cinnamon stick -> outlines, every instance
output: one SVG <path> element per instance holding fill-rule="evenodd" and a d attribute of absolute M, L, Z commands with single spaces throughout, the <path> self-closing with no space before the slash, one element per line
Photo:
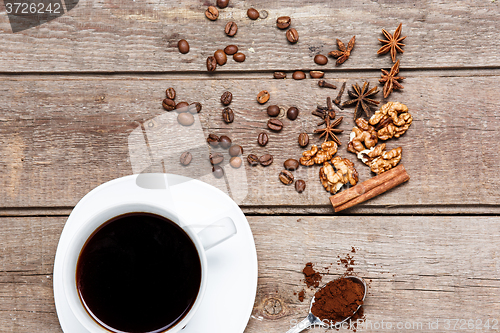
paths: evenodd
<path fill-rule="evenodd" d="M 399 166 L 386 172 L 372 178 L 349 189 L 331 197 L 329 197 L 335 212 L 338 212 L 370 199 L 391 189 L 409 180 L 410 178 L 403 165 L 399 165 Z"/>

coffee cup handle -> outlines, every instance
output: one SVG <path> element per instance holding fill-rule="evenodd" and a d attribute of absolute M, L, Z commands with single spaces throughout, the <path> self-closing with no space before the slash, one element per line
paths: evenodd
<path fill-rule="evenodd" d="M 219 219 L 206 227 L 197 234 L 205 250 L 207 250 L 225 241 L 235 235 L 237 231 L 234 221 L 229 217 L 224 217 Z"/>

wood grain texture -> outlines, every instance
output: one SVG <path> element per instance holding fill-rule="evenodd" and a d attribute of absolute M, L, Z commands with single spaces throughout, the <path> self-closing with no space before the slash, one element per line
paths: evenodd
<path fill-rule="evenodd" d="M 304 212 L 329 212 L 328 194 L 318 180 L 318 167 L 302 168 L 295 172 L 296 179 L 303 178 L 307 183 L 306 191 L 299 195 L 293 188 L 282 185 L 277 178 L 284 161 L 292 157 L 298 158 L 302 151 L 297 142 L 298 133 L 304 131 L 310 134 L 312 144 L 321 142 L 312 134 L 318 119 L 309 113 L 317 104 L 324 105 L 327 95 L 335 96 L 337 92 L 318 88 L 314 79 L 305 81 L 252 79 L 242 80 L 215 80 L 115 78 L 89 77 L 82 78 L 50 77 L 40 81 L 27 76 L 12 80 L 2 80 L 0 99 L 7 102 L 0 106 L 0 164 L 3 171 L 0 175 L 0 202 L 2 207 L 72 207 L 91 189 L 109 180 L 133 173 L 127 143 L 132 131 L 151 119 L 166 114 L 160 106 L 166 87 L 173 86 L 178 92 L 178 101 L 202 101 L 203 109 L 199 115 L 205 138 L 210 133 L 230 135 L 234 143 L 242 145 L 246 154 L 253 153 L 259 155 L 269 152 L 275 156 L 275 162 L 269 167 L 251 167 L 244 163 L 248 184 L 248 196 L 241 204 L 247 213 L 258 212 L 260 207 L 281 209 L 295 207 Z M 498 76 L 448 77 L 407 75 L 404 91 L 391 94 L 390 98 L 407 104 L 415 120 L 408 131 L 402 138 L 387 141 L 388 148 L 403 147 L 403 162 L 411 178 L 409 182 L 348 212 L 390 212 L 392 207 L 408 214 L 413 212 L 448 213 L 454 209 L 459 212 L 490 213 L 498 212 L 500 178 L 498 171 L 500 157 L 497 143 L 500 139 L 499 103 L 496 94 Z M 301 111 L 299 118 L 293 122 L 285 118 L 283 132 L 271 134 L 267 147 L 259 147 L 256 141 L 259 132 L 268 132 L 266 106 L 276 103 L 286 108 L 295 104 Z M 366 166 L 356 160 L 354 155 L 345 150 L 352 125 L 352 108 L 339 113 L 346 118 L 339 127 L 346 131 L 340 135 L 343 144 L 337 153 L 354 161 L 362 182 L 372 176 Z M 164 157 L 167 171 L 187 174 L 210 170 L 207 158 L 194 159 L 190 169 L 179 169 L 178 155 Z M 220 96 L 227 89 L 233 92 L 234 99 L 231 105 L 236 114 L 234 123 L 228 125 L 222 122 Z M 181 145 L 167 128 L 157 136 L 158 147 Z M 254 100 L 257 93 L 265 88 L 270 91 L 272 99 L 262 107 Z M 367 79 L 374 84 L 375 76 L 348 77 L 349 84 Z"/>
<path fill-rule="evenodd" d="M 354 258 L 354 273 L 368 281 L 369 291 L 365 306 L 366 319 L 372 322 L 419 322 L 426 323 L 439 319 L 441 329 L 445 319 L 500 319 L 500 260 L 500 221 L 498 217 L 338 217 L 256 217 L 248 217 L 255 239 L 259 263 L 259 279 L 254 311 L 245 332 L 285 332 L 291 321 L 303 318 L 314 290 L 305 288 L 301 271 L 306 262 L 313 262 L 325 282 L 344 274 L 345 270 L 337 261 L 348 254 Z M 66 217 L 19 217 L 15 218 L 0 218 L 0 251 L 2 258 L 0 265 L 0 324 L 4 333 L 52 333 L 61 332 L 55 311 L 52 289 L 52 273 L 55 251 Z M 302 304 L 294 293 L 306 289 L 306 299 Z M 430 332 L 425 327 L 415 332 Z M 356 253 L 350 252 L 354 246 Z"/>
<path fill-rule="evenodd" d="M 500 61 L 497 51 L 500 47 L 500 11 L 498 2 L 481 0 L 456 2 L 430 1 L 364 1 L 332 2 L 327 0 L 313 1 L 232 1 L 228 8 L 221 10 L 220 19 L 214 22 L 205 18 L 204 10 L 215 1 L 190 0 L 181 2 L 144 0 L 130 1 L 82 1 L 67 14 L 41 26 L 13 34 L 4 8 L 0 7 L 1 72 L 173 72 L 181 71 L 206 72 L 205 59 L 218 48 L 234 43 L 247 55 L 247 61 L 241 64 L 230 60 L 223 71 L 258 71 L 290 70 L 316 68 L 312 59 L 318 53 L 326 54 L 336 48 L 335 38 L 346 42 L 356 34 L 356 46 L 351 57 L 340 69 L 377 69 L 390 66 L 391 62 L 388 55 L 382 57 L 376 56 L 383 27 L 393 34 L 399 23 L 403 22 L 403 35 L 407 35 L 405 53 L 401 56 L 402 68 L 461 67 L 499 67 Z M 276 28 L 275 19 L 284 14 L 293 18 L 292 26 L 299 32 L 299 44 L 290 45 L 285 38 L 285 32 Z M 249 6 L 268 12 L 268 18 L 252 21 L 245 15 Z M 233 19 L 240 26 L 237 34 L 233 39 L 224 35 L 224 24 Z M 179 39 L 187 39 L 191 45 L 190 54 L 182 55 L 175 48 Z M 332 58 L 326 68 L 336 71 Z"/>

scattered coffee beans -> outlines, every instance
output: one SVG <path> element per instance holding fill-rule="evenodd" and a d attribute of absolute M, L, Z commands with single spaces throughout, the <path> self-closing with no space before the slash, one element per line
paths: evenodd
<path fill-rule="evenodd" d="M 222 135 L 224 136 L 220 136 L 218 140 L 219 142 L 219 144 L 222 148 L 227 149 L 230 147 L 231 147 L 232 141 L 228 136 Z"/>
<path fill-rule="evenodd" d="M 216 165 L 222 163 L 224 159 L 224 157 L 221 153 L 217 152 L 213 153 L 212 152 L 209 156 L 210 162 L 212 165 Z"/>
<path fill-rule="evenodd" d="M 175 109 L 176 103 L 171 99 L 166 98 L 166 99 L 163 100 L 162 103 L 163 108 L 168 111 L 171 111 Z"/>
<path fill-rule="evenodd" d="M 238 47 L 235 45 L 228 45 L 224 50 L 224 52 L 228 55 L 233 55 L 238 52 Z"/>
<path fill-rule="evenodd" d="M 227 106 L 228 105 L 232 102 L 232 93 L 228 91 L 225 91 L 221 96 L 221 103 Z"/>
<path fill-rule="evenodd" d="M 206 61 L 207 69 L 210 72 L 212 72 L 216 70 L 217 65 L 217 61 L 215 57 L 213 56 L 209 56 Z"/>
<path fill-rule="evenodd" d="M 270 119 L 267 124 L 268 128 L 274 131 L 281 131 L 283 128 L 283 123 L 278 119 Z"/>
<path fill-rule="evenodd" d="M 169 99 L 174 100 L 176 96 L 176 92 L 174 88 L 171 87 L 166 89 L 166 98 Z"/>
<path fill-rule="evenodd" d="M 293 183 L 294 177 L 292 173 L 287 170 L 282 170 L 279 175 L 279 178 L 282 183 L 286 185 L 291 185 L 289 184 Z"/>
<path fill-rule="evenodd" d="M 276 23 L 278 28 L 281 29 L 286 29 L 290 26 L 291 22 L 291 18 L 287 16 L 281 16 L 283 17 L 278 17 Z"/>
<path fill-rule="evenodd" d="M 272 105 L 267 108 L 267 112 L 269 116 L 274 117 L 278 116 L 280 113 L 280 108 L 276 105 Z"/>
<path fill-rule="evenodd" d="M 245 54 L 241 53 L 242 52 L 238 52 L 233 55 L 233 59 L 237 62 L 244 62 L 246 58 Z"/>
<path fill-rule="evenodd" d="M 177 117 L 177 119 L 180 124 L 184 126 L 189 126 L 193 124 L 194 122 L 194 118 L 192 114 L 187 112 L 183 112 L 185 113 L 179 113 Z"/>
<path fill-rule="evenodd" d="M 176 104 L 175 109 L 178 111 L 183 112 L 188 111 L 188 106 L 190 105 L 186 102 L 180 102 Z"/>
<path fill-rule="evenodd" d="M 273 75 L 275 79 L 285 79 L 286 77 L 286 73 L 284 72 L 274 72 L 274 74 Z"/>
<path fill-rule="evenodd" d="M 301 80 L 306 78 L 306 76 L 304 72 L 302 71 L 296 71 L 292 74 L 292 78 L 296 80 Z"/>
<path fill-rule="evenodd" d="M 223 50 L 220 49 L 216 51 L 215 50 L 214 57 L 215 58 L 217 63 L 219 66 L 223 66 L 227 61 L 227 56 Z"/>
<path fill-rule="evenodd" d="M 295 120 L 298 116 L 299 115 L 299 111 L 298 108 L 294 107 L 290 107 L 287 112 L 287 118 L 291 120 Z"/>
<path fill-rule="evenodd" d="M 188 108 L 188 111 L 193 114 L 195 114 L 201 112 L 202 107 L 201 103 L 197 102 L 193 102 L 195 103 L 190 104 Z"/>
<path fill-rule="evenodd" d="M 264 104 L 269 100 L 270 96 L 269 92 L 265 90 L 262 91 L 257 94 L 257 99 L 258 103 L 263 104 Z"/>
<path fill-rule="evenodd" d="M 233 37 L 237 32 L 238 28 L 236 23 L 232 21 L 231 21 L 227 23 L 225 27 L 225 32 L 227 36 Z"/>
<path fill-rule="evenodd" d="M 224 121 L 224 122 L 228 124 L 233 122 L 234 120 L 234 113 L 232 109 L 228 107 L 227 107 L 223 109 L 222 113 L 222 117 Z"/>
<path fill-rule="evenodd" d="M 219 144 L 219 137 L 217 135 L 213 134 L 209 134 L 208 138 L 207 139 L 208 144 L 213 147 L 217 147 Z"/>
<path fill-rule="evenodd" d="M 230 164 L 233 168 L 237 168 L 241 167 L 242 163 L 242 161 L 240 157 L 236 156 L 237 157 L 232 157 L 230 160 Z"/>
<path fill-rule="evenodd" d="M 209 6 L 206 11 L 205 14 L 208 19 L 213 21 L 218 19 L 219 13 L 219 12 L 217 8 L 213 6 Z"/>
<path fill-rule="evenodd" d="M 250 19 L 255 20 L 259 18 L 259 13 L 256 9 L 252 8 L 249 8 L 247 11 L 247 15 Z"/>
<path fill-rule="evenodd" d="M 306 147 L 309 143 L 309 137 L 307 133 L 300 133 L 298 139 L 298 144 L 302 147 Z"/>
<path fill-rule="evenodd" d="M 237 145 L 234 145 L 230 147 L 228 153 L 229 151 L 229 155 L 233 157 L 238 156 L 243 154 L 243 148 L 241 146 Z"/>
<path fill-rule="evenodd" d="M 247 161 L 251 166 L 255 166 L 259 164 L 259 157 L 253 154 L 249 154 L 247 157 Z"/>
<path fill-rule="evenodd" d="M 305 189 L 306 188 L 306 184 L 305 181 L 300 179 L 295 182 L 295 188 L 298 193 L 302 193 Z"/>
<path fill-rule="evenodd" d="M 258 135 L 258 140 L 257 140 L 259 145 L 262 146 L 266 146 L 268 142 L 269 139 L 267 134 L 263 132 Z"/>
<path fill-rule="evenodd" d="M 222 9 L 223 8 L 227 7 L 229 3 L 229 0 L 217 0 L 217 6 Z"/>
<path fill-rule="evenodd" d="M 311 78 L 322 78 L 324 76 L 324 72 L 322 71 L 310 71 L 309 73 Z"/>
<path fill-rule="evenodd" d="M 328 58 L 326 56 L 319 54 L 314 57 L 314 62 L 319 65 L 326 65 L 328 62 Z"/>
<path fill-rule="evenodd" d="M 218 178 L 218 179 L 223 177 L 224 176 L 224 172 L 223 168 L 217 165 L 216 165 L 212 168 L 212 172 L 214 176 L 214 177 Z"/>
<path fill-rule="evenodd" d="M 268 166 L 272 164 L 273 162 L 273 156 L 270 154 L 265 154 L 259 158 L 259 161 L 262 166 Z"/>
<path fill-rule="evenodd" d="M 287 30 L 286 35 L 288 41 L 293 44 L 298 42 L 299 38 L 298 32 L 294 28 L 290 28 L 292 29 Z"/>
<path fill-rule="evenodd" d="M 192 156 L 190 152 L 185 152 L 181 154 L 180 159 L 180 163 L 185 166 L 189 165 L 190 164 L 192 160 Z"/>
<path fill-rule="evenodd" d="M 189 44 L 186 40 L 182 39 L 178 42 L 178 48 L 179 52 L 183 54 L 187 54 L 189 51 Z"/>
<path fill-rule="evenodd" d="M 287 170 L 294 171 L 298 169 L 299 167 L 299 161 L 295 159 L 287 159 L 284 163 L 284 168 Z"/>

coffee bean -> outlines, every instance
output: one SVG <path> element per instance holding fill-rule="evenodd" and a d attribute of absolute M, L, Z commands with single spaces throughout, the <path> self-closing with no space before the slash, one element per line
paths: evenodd
<path fill-rule="evenodd" d="M 291 185 L 289 184 L 293 183 L 294 177 L 292 173 L 287 170 L 282 170 L 279 175 L 279 178 L 282 183 L 286 185 Z"/>
<path fill-rule="evenodd" d="M 207 69 L 210 72 L 212 72 L 216 70 L 217 66 L 217 61 L 214 56 L 209 56 L 206 61 Z"/>
<path fill-rule="evenodd" d="M 166 98 L 169 99 L 174 100 L 176 96 L 176 92 L 174 88 L 171 87 L 166 89 Z"/>
<path fill-rule="evenodd" d="M 294 107 L 290 107 L 287 112 L 287 118 L 291 120 L 295 120 L 298 116 L 299 115 L 299 111 L 298 108 Z"/>
<path fill-rule="evenodd" d="M 221 99 L 221 103 L 227 106 L 228 105 L 232 102 L 232 93 L 228 91 L 226 91 L 222 94 Z"/>
<path fill-rule="evenodd" d="M 171 111 L 175 109 L 176 103 L 171 99 L 166 98 L 166 99 L 163 100 L 162 103 L 163 108 L 168 111 Z"/>
<path fill-rule="evenodd" d="M 224 172 L 223 168 L 217 165 L 216 165 L 212 167 L 212 172 L 214 176 L 214 177 L 218 178 L 218 179 L 223 177 L 224 176 Z"/>
<path fill-rule="evenodd" d="M 217 147 L 219 144 L 219 137 L 217 135 L 213 134 L 209 134 L 208 139 L 207 137 L 207 141 L 211 147 Z"/>
<path fill-rule="evenodd" d="M 219 12 L 217 8 L 213 6 L 209 6 L 206 11 L 205 14 L 208 19 L 213 21 L 218 19 L 219 13 Z"/>
<path fill-rule="evenodd" d="M 229 3 L 229 0 L 217 0 L 217 6 L 222 9 L 223 8 L 227 7 Z"/>
<path fill-rule="evenodd" d="M 278 116 L 280 114 L 280 110 L 279 106 L 275 105 L 272 105 L 267 108 L 267 112 L 269 116 L 274 117 Z"/>
<path fill-rule="evenodd" d="M 281 131 L 283 128 L 283 124 L 280 120 L 276 119 L 270 119 L 267 124 L 268 128 L 274 131 Z"/>
<path fill-rule="evenodd" d="M 293 44 L 298 42 L 299 38 L 298 32 L 294 28 L 290 28 L 292 29 L 287 30 L 286 35 L 288 41 Z"/>
<path fill-rule="evenodd" d="M 184 112 L 188 110 L 187 107 L 188 109 L 189 104 L 186 102 L 180 102 L 176 104 L 175 109 L 177 110 L 182 109 L 186 109 L 182 111 L 184 111 Z"/>
<path fill-rule="evenodd" d="M 259 13 L 256 9 L 252 8 L 249 8 L 247 11 L 247 15 L 250 19 L 255 20 L 259 18 Z"/>
<path fill-rule="evenodd" d="M 310 71 L 309 73 L 311 78 L 322 78 L 324 76 L 324 72 L 322 71 Z"/>
<path fill-rule="evenodd" d="M 233 55 L 238 52 L 238 47 L 235 45 L 228 45 L 224 50 L 224 52 L 228 55 Z"/>
<path fill-rule="evenodd" d="M 246 58 L 245 54 L 241 53 L 242 52 L 238 52 L 233 55 L 233 59 L 237 62 L 244 62 Z"/>
<path fill-rule="evenodd" d="M 201 103 L 197 102 L 193 102 L 195 103 L 190 104 L 188 108 L 188 112 L 195 114 L 201 112 L 202 107 Z"/>
<path fill-rule="evenodd" d="M 304 72 L 302 71 L 295 71 L 292 76 L 293 79 L 297 80 L 301 80 L 306 78 L 306 76 Z"/>
<path fill-rule="evenodd" d="M 262 166 L 268 166 L 272 164 L 273 162 L 273 156 L 270 154 L 265 154 L 259 158 L 259 161 Z"/>
<path fill-rule="evenodd" d="M 223 109 L 222 113 L 222 117 L 225 123 L 232 123 L 234 120 L 234 113 L 232 109 L 228 107 L 227 107 Z"/>
<path fill-rule="evenodd" d="M 305 189 L 306 188 L 306 184 L 304 180 L 297 180 L 295 183 L 295 188 L 298 193 L 302 193 Z"/>
<path fill-rule="evenodd" d="M 276 79 L 285 79 L 287 75 L 286 74 L 285 72 L 274 72 L 273 77 Z"/>
<path fill-rule="evenodd" d="M 257 140 L 259 145 L 262 146 L 268 145 L 267 144 L 269 139 L 267 134 L 263 132 L 258 135 L 258 140 Z"/>
<path fill-rule="evenodd" d="M 319 54 L 314 57 L 314 62 L 319 65 L 326 65 L 328 62 L 328 58 L 326 56 Z"/>
<path fill-rule="evenodd" d="M 216 165 L 222 163 L 224 159 L 224 157 L 221 153 L 217 152 L 213 153 L 212 152 L 209 156 L 210 162 L 212 165 Z"/>
<path fill-rule="evenodd" d="M 189 126 L 193 124 L 194 122 L 194 118 L 192 114 L 187 112 L 178 114 L 177 119 L 180 124 L 184 126 Z"/>
<path fill-rule="evenodd" d="M 232 142 L 232 141 L 228 136 L 222 135 L 224 136 L 220 136 L 218 141 L 219 141 L 220 146 L 225 149 L 227 149 L 231 146 Z"/>
<path fill-rule="evenodd" d="M 276 23 L 278 28 L 281 29 L 286 29 L 290 26 L 291 22 L 291 18 L 287 16 L 281 16 L 283 17 L 278 17 Z"/>
<path fill-rule="evenodd" d="M 232 157 L 230 160 L 230 164 L 233 168 L 237 168 L 241 167 L 242 163 L 242 162 L 241 158 L 236 156 L 237 157 Z"/>
<path fill-rule="evenodd" d="M 219 66 L 223 66 L 227 61 L 227 56 L 223 50 L 220 49 L 216 51 L 215 50 L 214 57 L 215 58 L 217 63 Z"/>
<path fill-rule="evenodd" d="M 232 21 L 231 21 L 227 23 L 225 27 L 225 32 L 227 36 L 233 37 L 237 32 L 238 28 L 236 23 Z"/>
<path fill-rule="evenodd" d="M 269 92 L 265 90 L 262 91 L 257 94 L 257 99 L 258 103 L 263 104 L 264 104 L 269 100 L 270 96 Z"/>
<path fill-rule="evenodd" d="M 229 151 L 229 155 L 233 157 L 238 156 L 243 154 L 243 148 L 241 146 L 237 145 L 234 145 L 230 147 L 228 153 Z"/>
<path fill-rule="evenodd" d="M 307 133 L 300 133 L 298 139 L 298 144 L 302 147 L 306 147 L 308 145 L 309 141 L 309 137 Z"/>
<path fill-rule="evenodd" d="M 299 161 L 298 161 L 295 159 L 287 159 L 284 163 L 284 168 L 287 170 L 294 171 L 298 169 L 299 167 Z"/>
<path fill-rule="evenodd" d="M 249 154 L 247 157 L 247 161 L 251 166 L 255 166 L 259 164 L 259 157 L 253 154 Z"/>
<path fill-rule="evenodd" d="M 189 52 L 190 46 L 189 48 L 189 44 L 186 40 L 182 39 L 178 42 L 178 48 L 179 52 L 183 54 L 187 54 Z"/>
<path fill-rule="evenodd" d="M 185 152 L 181 154 L 180 159 L 180 163 L 185 166 L 189 165 L 192 159 L 192 156 L 190 152 Z"/>

